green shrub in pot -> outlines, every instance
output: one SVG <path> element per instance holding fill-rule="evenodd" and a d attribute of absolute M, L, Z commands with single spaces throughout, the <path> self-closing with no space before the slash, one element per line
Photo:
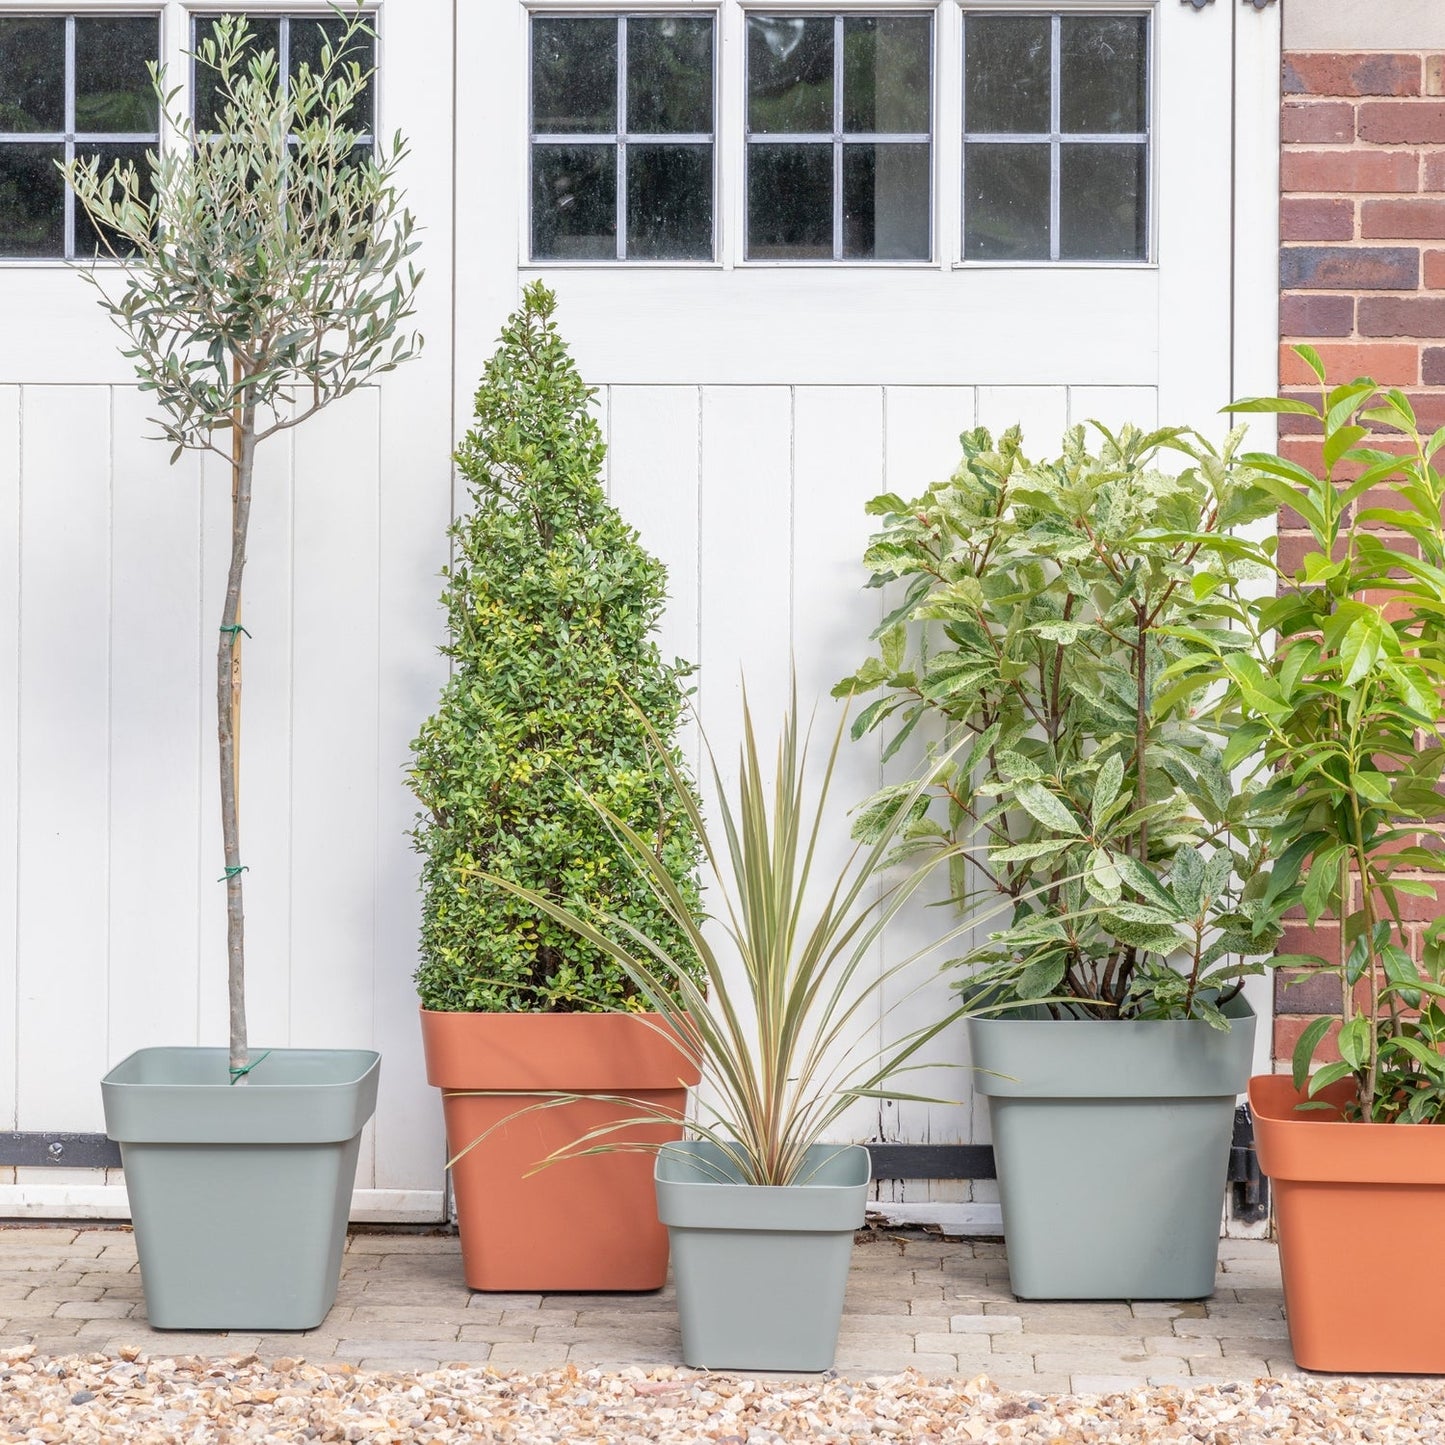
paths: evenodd
<path fill-rule="evenodd" d="M 1233 753 L 1260 757 L 1269 784 L 1259 802 L 1274 817 L 1276 864 L 1269 891 L 1274 906 L 1300 908 L 1308 925 L 1335 933 L 1333 956 L 1293 956 L 1275 961 L 1337 980 L 1337 1013 L 1306 1025 L 1294 1050 L 1291 1075 L 1260 1075 L 1250 1082 L 1261 1164 L 1273 1182 L 1290 1333 L 1297 1361 L 1306 1368 L 1354 1372 L 1445 1372 L 1445 1344 L 1427 1322 L 1445 1271 L 1417 1241 L 1431 1236 L 1445 1207 L 1445 1131 L 1407 1125 L 1445 1123 L 1445 956 L 1439 910 L 1445 755 L 1445 481 L 1436 462 L 1445 432 L 1423 433 L 1408 397 L 1363 378 L 1331 388 L 1317 353 L 1299 348 L 1319 382 L 1318 400 L 1264 398 L 1235 404 L 1235 411 L 1301 416 L 1321 446 L 1318 472 L 1275 454 L 1248 456 L 1270 495 L 1308 536 L 1302 556 L 1266 596 L 1235 599 L 1231 621 L 1252 647 L 1223 653 L 1204 637 L 1174 671 L 1233 736 Z"/>
<path fill-rule="evenodd" d="M 1274 501 L 1238 457 L 1238 432 L 1217 449 L 1184 429 L 1108 431 L 1071 428 L 1056 460 L 1030 462 L 1018 433 L 965 432 L 959 469 L 915 499 L 888 493 L 869 504 L 882 523 L 864 558 L 875 586 L 889 589 L 891 607 L 876 634 L 879 650 L 837 688 L 841 694 L 878 694 L 858 716 L 854 734 L 885 730 L 885 759 L 914 737 L 957 726 L 971 737 L 920 801 L 884 787 L 859 820 L 859 836 L 870 838 L 906 805 L 905 851 L 950 853 L 955 901 L 992 893 L 1012 910 L 1008 923 L 967 956 L 964 985 L 974 998 L 1015 1005 L 1014 1012 L 969 1023 L 979 1091 L 989 1093 L 1015 1289 L 1022 1294 L 1062 1297 L 1201 1295 L 1210 1291 L 1233 1103 L 1247 1076 L 1254 1018 L 1240 999 L 1245 975 L 1260 972 L 1281 931 L 1265 899 L 1269 856 L 1254 797 L 1229 776 L 1223 730 L 1196 716 L 1187 693 L 1166 684 L 1167 670 L 1189 647 L 1180 629 L 1212 637 L 1221 654 L 1249 645 L 1229 632 L 1227 609 L 1216 595 L 1267 571 L 1233 532 L 1271 513 Z M 1118 1090 L 1167 1099 L 1191 1091 L 1210 1102 L 1191 1141 L 1171 1114 L 1156 1141 L 1137 1140 L 1158 1194 L 1123 1200 L 1116 1156 L 1137 1112 Z M 1178 1233 L 1158 1245 L 1180 1268 L 1147 1268 L 1149 1249 L 1126 1238 L 1141 1211 Z M 1048 1183 L 1057 1169 L 1072 1170 L 1081 1187 L 1066 1196 Z M 1115 1077 L 1120 1059 L 1134 1046 L 1145 1051 L 1130 1078 Z M 1174 1065 L 1186 1049 L 1201 1051 L 1198 1069 Z M 1088 1117 L 1072 1106 L 1083 1097 L 1100 1104 Z"/>
<path fill-rule="evenodd" d="M 475 1288 L 504 1291 L 656 1289 L 667 1275 L 667 1238 L 653 1212 L 647 1161 L 623 1157 L 582 1161 L 537 1175 L 530 1168 L 574 1127 L 555 1112 L 512 1127 L 494 1127 L 511 1111 L 502 1098 L 561 1090 L 608 1095 L 669 1091 L 681 1105 L 691 1065 L 625 1013 L 645 1014 L 650 1002 L 611 957 L 493 878 L 598 920 L 616 942 L 640 930 L 677 949 L 686 935 L 636 872 L 594 798 L 646 838 L 688 913 L 699 908 L 691 786 L 678 746 L 689 666 L 662 658 L 655 634 L 666 600 L 666 570 L 607 498 L 601 481 L 605 450 L 592 401 L 557 326 L 555 296 L 536 282 L 507 322 L 477 392 L 473 423 L 456 456 L 469 503 L 452 526 L 453 560 L 444 573 L 450 674 L 414 745 L 411 784 L 422 807 L 413 838 L 422 859 L 421 957 L 416 974 L 429 1079 L 442 1089 L 467 1281 Z M 594 1118 L 595 1099 L 575 1105 L 579 1118 Z"/>
<path fill-rule="evenodd" d="M 1252 473 L 1236 464 L 1237 435 L 1219 453 L 1183 430 L 1100 432 L 1100 447 L 1091 452 L 1082 427 L 1071 429 L 1058 460 L 1036 465 L 1024 457 L 1018 432 L 964 434 L 964 460 L 954 475 L 911 502 L 891 493 L 869 504 L 884 523 L 865 556 L 874 584 L 903 591 L 878 632 L 879 652 L 839 686 L 839 693 L 882 693 L 859 714 L 854 733 L 890 728 L 889 756 L 924 722 L 961 726 L 976 742 L 947 768 L 905 830 L 911 851 L 978 843 L 975 854 L 954 850 L 954 896 L 979 886 L 1013 902 L 1013 918 L 987 951 L 971 956 L 971 985 L 1023 1003 L 1058 994 L 1050 1009 L 1058 1017 L 1224 1020 L 1219 1009 L 1278 936 L 1261 906 L 1266 848 L 1252 797 L 1234 786 L 1224 762 L 1225 732 L 1196 717 L 1188 697 L 1159 687 L 1160 674 L 1186 649 L 1177 628 L 1208 632 L 1223 652 L 1238 647 L 1214 591 L 1266 570 L 1231 533 L 1274 507 Z M 896 807 L 897 789 L 883 789 L 862 817 L 859 834 L 867 838 Z M 1189 465 L 1171 474 L 1158 464 L 1170 452 Z"/>
<path fill-rule="evenodd" d="M 666 602 L 666 571 L 607 498 L 601 481 L 605 448 L 586 387 L 555 324 L 555 295 L 535 282 L 507 325 L 477 393 L 475 418 L 456 458 L 471 504 L 451 528 L 455 556 L 444 574 L 451 675 L 415 743 L 411 782 L 423 810 L 413 837 L 423 860 L 422 956 L 416 979 L 424 1008 L 447 1011 L 573 1011 L 625 1005 L 638 996 L 624 969 L 546 914 L 481 876 L 494 873 L 584 913 L 602 911 L 617 919 L 616 938 L 637 927 L 675 945 L 681 937 L 588 799 L 596 799 L 650 838 L 669 876 L 695 911 L 698 843 L 681 791 L 691 789 L 677 750 L 689 665 L 663 660 L 654 634 Z M 666 743 L 670 772 L 654 751 L 643 718 Z"/>

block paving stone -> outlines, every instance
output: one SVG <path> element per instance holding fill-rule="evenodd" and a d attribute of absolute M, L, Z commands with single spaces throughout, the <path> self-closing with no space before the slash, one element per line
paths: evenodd
<path fill-rule="evenodd" d="M 672 1287 L 647 1295 L 474 1294 L 462 1283 L 459 1244 L 449 1232 L 355 1231 L 348 1240 L 337 1304 L 316 1331 L 259 1335 L 158 1332 L 147 1327 L 132 1234 L 123 1227 L 78 1229 L 0 1225 L 0 1349 L 32 1343 L 41 1353 L 134 1349 L 155 1355 L 258 1353 L 381 1369 L 430 1369 L 456 1364 L 531 1371 L 556 1367 L 650 1367 L 680 1362 L 680 1339 Z M 1248 1381 L 1267 1374 L 1293 1373 L 1275 1247 L 1266 1241 L 1222 1241 L 1216 1293 L 1210 1300 L 1077 1303 L 1017 1300 L 1009 1290 L 1005 1252 L 1000 1241 L 958 1241 L 916 1230 L 861 1234 L 856 1244 L 835 1368 L 842 1376 L 871 1377 L 912 1369 L 939 1376 L 987 1374 L 1002 1388 L 1052 1393 L 1125 1389 L 1142 1385 Z"/>

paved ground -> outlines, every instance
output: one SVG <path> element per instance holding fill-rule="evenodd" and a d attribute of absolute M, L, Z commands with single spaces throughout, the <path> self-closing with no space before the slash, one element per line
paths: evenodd
<path fill-rule="evenodd" d="M 255 1355 L 391 1369 L 430 1369 L 456 1363 L 538 1371 L 563 1365 L 650 1368 L 680 1361 L 672 1289 L 649 1295 L 473 1295 L 463 1283 L 455 1237 L 386 1232 L 351 1235 L 336 1306 L 319 1329 L 304 1334 L 196 1335 L 148 1330 L 132 1237 L 127 1230 L 0 1226 L 0 1350 L 31 1343 L 44 1355 L 135 1349 L 153 1355 Z M 1003 1245 L 896 1233 L 865 1237 L 856 1247 L 837 1361 L 840 1375 L 889 1375 L 910 1366 L 929 1375 L 988 1375 L 1000 1388 L 1055 1393 L 1101 1392 L 1157 1384 L 1242 1381 L 1292 1372 L 1275 1247 L 1256 1241 L 1223 1241 L 1216 1296 L 1204 1303 L 1020 1303 L 1010 1294 Z"/>

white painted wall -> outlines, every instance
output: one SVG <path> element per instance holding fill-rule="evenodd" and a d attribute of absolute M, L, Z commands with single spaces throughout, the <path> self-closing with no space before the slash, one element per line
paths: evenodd
<path fill-rule="evenodd" d="M 780 713 L 793 660 L 803 700 L 831 732 L 830 687 L 865 655 L 878 594 L 863 591 L 864 500 L 885 488 L 909 492 L 952 470 L 961 429 L 1023 422 L 1031 447 L 1046 452 L 1071 420 L 1189 421 L 1207 428 L 1232 390 L 1232 248 L 1274 246 L 1261 230 L 1275 195 L 1267 160 L 1249 170 L 1251 219 L 1235 232 L 1229 98 L 1237 48 L 1260 79 L 1277 57 L 1277 16 L 1234 5 L 1157 4 L 1156 264 L 1134 267 L 983 267 L 958 264 L 957 108 L 941 73 L 959 57 L 960 8 L 938 3 L 937 263 L 905 266 L 748 266 L 737 262 L 743 8 L 720 0 L 723 257 L 712 266 L 529 265 L 524 256 L 526 11 L 520 0 L 413 0 L 383 6 L 382 131 L 402 125 L 415 145 L 407 180 L 424 232 L 426 357 L 263 453 L 248 586 L 243 810 L 255 1041 L 377 1047 L 384 1052 L 381 1104 L 363 1156 L 360 1205 L 374 1214 L 436 1216 L 443 1155 L 438 1107 L 423 1079 L 411 984 L 417 911 L 402 764 L 440 683 L 438 582 L 452 497 L 448 456 L 500 323 L 535 274 L 559 291 L 561 324 L 600 400 L 612 495 L 672 570 L 665 647 L 699 662 L 699 709 L 722 754 L 735 748 L 739 670 L 764 728 Z M 193 460 L 167 469 L 161 447 L 141 440 L 143 409 L 88 289 L 62 266 L 6 266 L 0 279 L 0 1129 L 100 1129 L 99 1075 L 136 1046 L 225 1037 L 210 674 L 227 502 L 225 481 Z M 916 1084 L 959 1103 L 860 1108 L 850 1122 L 857 1135 L 932 1142 L 986 1140 L 986 1118 L 970 1102 L 961 1035 L 938 1040 L 936 1074 Z M 124 1206 L 90 1176 L 24 1171 L 0 1185 L 0 1212 L 115 1212 Z M 838 784 L 838 856 L 850 806 L 880 782 L 878 743 L 851 745 Z M 913 1027 L 951 1004 L 943 980 L 902 1001 L 877 1029 Z M 897 930 L 879 957 L 898 958 L 946 925 L 937 909 Z M 974 1185 L 927 1190 L 957 1224 Z M 987 1227 L 998 1217 L 982 1184 L 968 1216 Z"/>

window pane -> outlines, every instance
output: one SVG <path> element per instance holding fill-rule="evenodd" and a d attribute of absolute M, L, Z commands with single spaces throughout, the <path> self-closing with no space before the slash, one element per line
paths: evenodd
<path fill-rule="evenodd" d="M 969 143 L 965 149 L 965 260 L 1036 260 L 1049 258 L 1050 150 L 1048 144 L 1005 144 Z"/>
<path fill-rule="evenodd" d="M 967 133 L 1050 133 L 1051 20 L 1046 16 L 968 16 L 965 23 L 965 53 L 964 122 Z"/>
<path fill-rule="evenodd" d="M 1147 72 L 1147 18 L 1142 16 L 1065 16 L 1062 21 L 1061 52 L 1061 127 L 1064 132 L 1101 133 L 1142 133 L 1146 130 Z"/>
<path fill-rule="evenodd" d="M 532 112 L 534 133 L 614 133 L 617 127 L 617 24 L 614 19 L 536 18 L 532 22 Z"/>
<path fill-rule="evenodd" d="M 198 128 L 207 131 L 215 130 L 219 124 L 218 103 L 219 86 L 215 72 L 198 58 L 194 61 L 195 89 L 193 114 Z M 273 56 L 280 56 L 280 24 L 279 19 L 247 16 L 250 41 L 244 50 L 247 56 L 269 51 Z M 195 51 L 199 52 L 202 42 L 214 38 L 217 18 L 197 18 L 193 31 Z"/>
<path fill-rule="evenodd" d="M 1141 144 L 1065 144 L 1061 150 L 1060 256 L 1064 259 L 1112 260 L 1141 260 L 1147 258 L 1146 209 L 1146 147 Z"/>
<path fill-rule="evenodd" d="M 75 25 L 75 128 L 78 133 L 147 133 L 157 131 L 158 109 L 147 64 L 159 59 L 159 24 L 156 18 L 121 18 L 77 17 Z"/>
<path fill-rule="evenodd" d="M 667 17 L 653 19 L 629 18 L 627 28 L 628 72 L 627 130 L 631 133 L 711 133 L 713 129 L 713 26 L 711 20 Z"/>
<path fill-rule="evenodd" d="M 532 256 L 537 259 L 616 259 L 616 147 L 605 145 L 534 145 L 532 152 Z"/>
<path fill-rule="evenodd" d="M 843 257 L 850 259 L 929 259 L 930 146 L 923 144 L 876 144 L 854 143 L 843 147 Z"/>
<path fill-rule="evenodd" d="M 99 162 L 99 173 L 103 179 L 118 161 L 122 167 L 133 164 L 141 177 L 141 195 L 148 200 L 153 194 L 150 167 L 146 158 L 148 147 L 144 142 L 98 146 L 93 149 L 77 145 L 77 157 L 84 160 L 97 155 Z M 97 254 L 107 256 L 112 253 L 98 238 L 97 230 L 82 206 L 76 206 L 75 256 L 80 259 L 88 259 Z M 116 254 L 129 254 L 134 248 L 128 243 L 121 243 L 116 233 L 106 228 Z"/>
<path fill-rule="evenodd" d="M 56 163 L 64 158 L 62 145 L 23 143 L 0 144 L 0 256 L 62 256 L 64 252 L 64 185 Z"/>
<path fill-rule="evenodd" d="M 834 23 L 832 18 L 767 17 L 753 16 L 748 20 L 748 124 L 752 133 L 833 133 Z"/>
<path fill-rule="evenodd" d="M 712 145 L 631 144 L 627 151 L 627 257 L 641 259 L 711 259 L 713 254 L 712 231 Z"/>
<path fill-rule="evenodd" d="M 33 133 L 60 133 L 64 132 L 65 20 L 60 17 L 32 18 L 0 17 L 0 132 Z M 0 227 L 6 223 L 0 216 Z"/>
<path fill-rule="evenodd" d="M 319 19 L 313 16 L 300 16 L 289 20 L 289 75 L 294 79 L 304 63 L 314 74 L 321 69 L 323 45 L 329 42 L 333 47 L 338 46 L 347 29 L 347 22 L 337 17 Z M 369 79 L 352 113 L 345 118 L 349 126 L 364 133 L 370 133 L 374 124 L 372 85 Z M 364 72 L 372 71 L 375 63 L 375 38 L 358 33 L 345 54 L 345 60 L 359 65 Z"/>
<path fill-rule="evenodd" d="M 847 17 L 844 23 L 844 130 L 849 132 L 922 134 L 930 131 L 931 69 L 931 23 L 926 17 L 889 18 Z"/>
<path fill-rule="evenodd" d="M 748 146 L 748 259 L 832 259 L 833 148 L 831 144 L 757 144 Z"/>

